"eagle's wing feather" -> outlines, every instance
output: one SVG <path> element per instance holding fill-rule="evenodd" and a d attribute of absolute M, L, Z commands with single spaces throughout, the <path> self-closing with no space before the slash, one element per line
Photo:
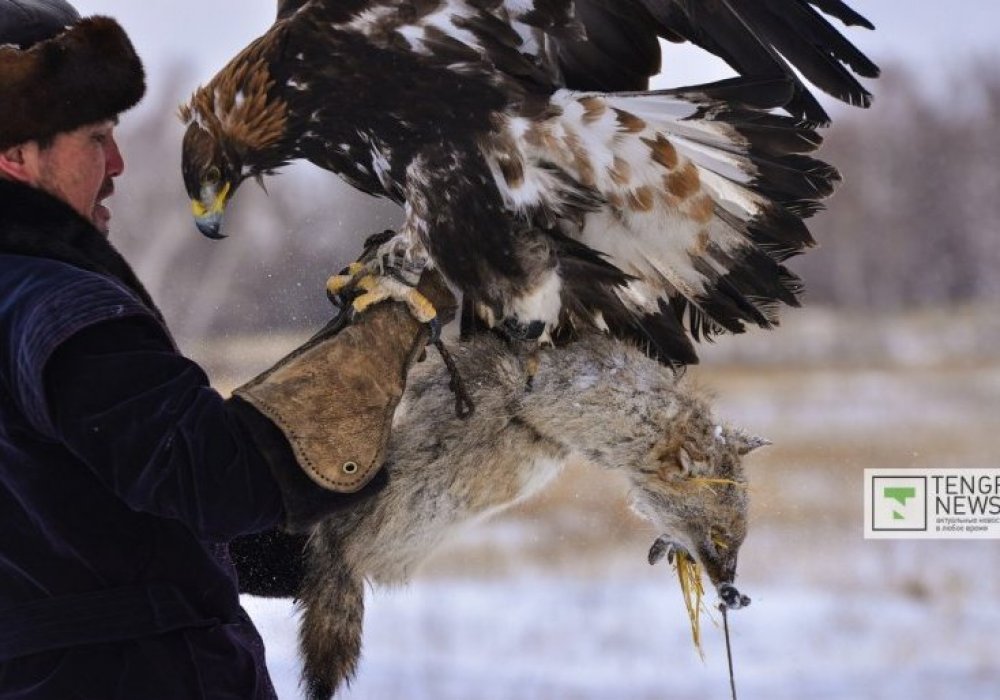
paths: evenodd
<path fill-rule="evenodd" d="M 512 6 L 510 10 L 498 0 L 487 2 L 473 2 L 469 0 L 378 0 L 364 4 L 365 9 L 357 11 L 337 28 L 354 32 L 364 37 L 374 45 L 386 49 L 411 52 L 411 59 L 441 66 L 459 74 L 479 70 L 491 73 L 494 78 L 522 79 L 550 84 L 552 79 L 540 66 L 535 53 L 538 47 L 526 41 L 530 27 L 518 18 L 525 16 L 561 36 L 566 36 L 562 28 L 573 21 L 565 14 L 569 6 L 567 0 L 561 0 L 566 7 L 563 18 L 557 21 L 560 13 L 532 14 L 532 3 L 507 0 Z"/>
<path fill-rule="evenodd" d="M 310 1 L 311 0 L 277 0 L 277 14 L 276 18 L 278 21 L 282 20 L 295 13 L 297 10 Z"/>
<path fill-rule="evenodd" d="M 645 89 L 650 77 L 660 71 L 660 52 L 657 36 L 676 42 L 688 41 L 722 58 L 742 76 L 785 78 L 794 82 L 794 96 L 786 107 L 791 113 L 817 123 L 826 123 L 829 117 L 796 74 L 793 67 L 820 89 L 851 104 L 868 106 L 872 97 L 851 73 L 874 79 L 879 73 L 878 67 L 822 17 L 820 11 L 834 17 L 846 25 L 872 28 L 870 22 L 838 0 L 620 0 L 575 0 L 578 16 L 587 31 L 587 41 L 557 38 L 559 62 L 564 74 L 566 86 L 574 89 L 612 91 Z"/>
<path fill-rule="evenodd" d="M 576 16 L 585 28 L 586 40 L 555 38 L 555 59 L 562 74 L 565 86 L 572 89 L 610 91 L 647 90 L 649 79 L 660 70 L 661 56 L 658 35 L 664 32 L 640 0 L 575 0 Z"/>
<path fill-rule="evenodd" d="M 564 233 L 600 254 L 629 277 L 609 290 L 628 311 L 627 320 L 648 326 L 652 318 L 666 314 L 686 321 L 695 339 L 723 330 L 740 333 L 748 323 L 767 327 L 775 323 L 778 304 L 797 305 L 798 281 L 780 262 L 814 242 L 799 217 L 815 212 L 818 201 L 831 193 L 838 176 L 834 169 L 805 155 L 821 143 L 818 134 L 791 119 L 758 111 L 783 102 L 792 88 L 787 81 L 751 81 L 736 79 L 713 85 L 652 93 L 612 94 L 559 91 L 551 98 L 558 116 L 528 126 L 512 119 L 509 127 L 524 167 L 517 170 L 517 181 L 505 176 L 499 160 L 513 158 L 508 150 L 490 154 L 496 181 L 509 209 L 526 213 L 552 207 Z M 611 324 L 607 298 L 590 306 L 593 325 Z M 574 286 L 572 264 L 561 268 L 564 290 L 586 288 L 587 279 Z M 580 213 L 580 195 L 566 184 L 587 190 L 599 203 Z M 554 178 L 553 166 L 570 177 Z"/>

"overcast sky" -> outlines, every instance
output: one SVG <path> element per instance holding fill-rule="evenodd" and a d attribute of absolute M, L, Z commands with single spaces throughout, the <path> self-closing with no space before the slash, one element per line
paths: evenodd
<path fill-rule="evenodd" d="M 273 19 L 275 2 L 271 0 L 71 0 L 82 14 L 108 13 L 118 19 L 129 32 L 148 68 L 151 92 L 154 97 L 163 84 L 156 82 L 167 66 L 179 62 L 187 62 L 196 81 L 205 81 L 240 49 L 269 26 Z M 1000 58 L 1000 3 L 995 0 L 954 0 L 950 4 L 938 0 L 849 0 L 849 4 L 873 21 L 878 30 L 874 32 L 858 29 L 847 30 L 849 37 L 879 63 L 895 61 L 913 66 L 923 74 L 930 89 L 939 89 L 945 69 L 971 55 L 992 53 Z M 663 86 L 698 82 L 725 76 L 723 65 L 700 52 L 686 50 L 669 54 L 664 76 L 658 83 Z"/>

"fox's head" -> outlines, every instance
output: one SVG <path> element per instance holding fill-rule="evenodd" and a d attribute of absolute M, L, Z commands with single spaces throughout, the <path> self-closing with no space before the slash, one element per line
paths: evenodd
<path fill-rule="evenodd" d="M 632 487 L 632 504 L 637 513 L 652 523 L 661 534 L 650 551 L 651 564 L 672 549 L 683 549 L 699 562 L 727 606 L 736 608 L 749 603 L 749 599 L 740 595 L 733 585 L 739 551 L 747 532 L 748 504 L 747 486 L 742 460 L 745 454 L 769 442 L 715 422 L 707 406 L 701 400 L 693 399 L 664 416 L 659 438 L 651 441 L 644 455 L 628 471 Z"/>
<path fill-rule="evenodd" d="M 570 456 L 579 456 L 598 466 L 627 475 L 633 509 L 654 525 L 659 536 L 650 555 L 653 559 L 673 549 L 683 549 L 700 564 L 728 607 L 740 607 L 749 601 L 734 588 L 738 552 L 747 533 L 748 495 L 742 460 L 751 451 L 769 442 L 720 423 L 713 416 L 709 399 L 679 377 L 674 370 L 645 355 L 641 348 L 602 337 L 589 336 L 564 352 L 552 351 L 537 375 L 532 392 L 515 394 L 520 417 L 542 434 L 562 444 Z M 513 371 L 512 386 L 523 386 L 523 374 Z"/>

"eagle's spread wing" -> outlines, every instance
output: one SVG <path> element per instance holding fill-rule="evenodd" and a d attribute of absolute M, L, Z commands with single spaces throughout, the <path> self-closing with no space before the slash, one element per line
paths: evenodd
<path fill-rule="evenodd" d="M 799 283 L 780 263 L 813 242 L 801 220 L 813 213 L 838 178 L 834 169 L 807 156 L 821 141 L 811 128 L 770 112 L 777 107 L 819 121 L 823 117 L 785 59 L 825 89 L 852 102 L 867 104 L 867 95 L 842 64 L 866 74 L 875 69 L 816 13 L 814 5 L 849 22 L 864 23 L 837 0 L 429 0 L 313 0 L 281 3 L 276 24 L 195 95 L 186 113 L 185 176 L 189 191 L 205 211 L 223 202 L 240 180 L 299 157 L 338 173 L 364 191 L 389 197 L 405 205 L 404 239 L 424 251 L 489 324 L 541 322 L 557 341 L 588 325 L 638 340 L 664 361 L 693 362 L 697 359 L 683 325 L 693 337 L 775 323 L 777 304 L 795 304 Z M 756 76 L 668 92 L 607 92 L 605 88 L 642 88 L 658 62 L 657 36 L 692 39 Z M 272 127 L 265 139 L 258 122 Z"/>
<path fill-rule="evenodd" d="M 868 106 L 872 97 L 852 74 L 868 78 L 877 78 L 880 69 L 823 17 L 820 10 L 847 25 L 873 28 L 870 22 L 839 0 L 575 0 L 577 13 L 586 30 L 586 41 L 558 39 L 558 57 L 568 87 L 584 90 L 620 91 L 646 89 L 648 78 L 661 70 L 658 36 L 673 42 L 689 41 L 722 58 L 741 75 L 763 78 L 786 78 L 794 84 L 794 95 L 785 108 L 792 114 L 822 125 L 830 119 L 793 70 L 793 66 L 815 86 L 847 103 Z"/>

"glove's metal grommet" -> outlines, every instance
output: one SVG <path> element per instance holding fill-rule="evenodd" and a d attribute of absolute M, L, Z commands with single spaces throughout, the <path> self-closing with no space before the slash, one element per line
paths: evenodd
<path fill-rule="evenodd" d="M 342 469 L 345 474 L 352 475 L 356 473 L 359 468 L 357 463 L 352 461 L 348 461 L 342 465 Z"/>

